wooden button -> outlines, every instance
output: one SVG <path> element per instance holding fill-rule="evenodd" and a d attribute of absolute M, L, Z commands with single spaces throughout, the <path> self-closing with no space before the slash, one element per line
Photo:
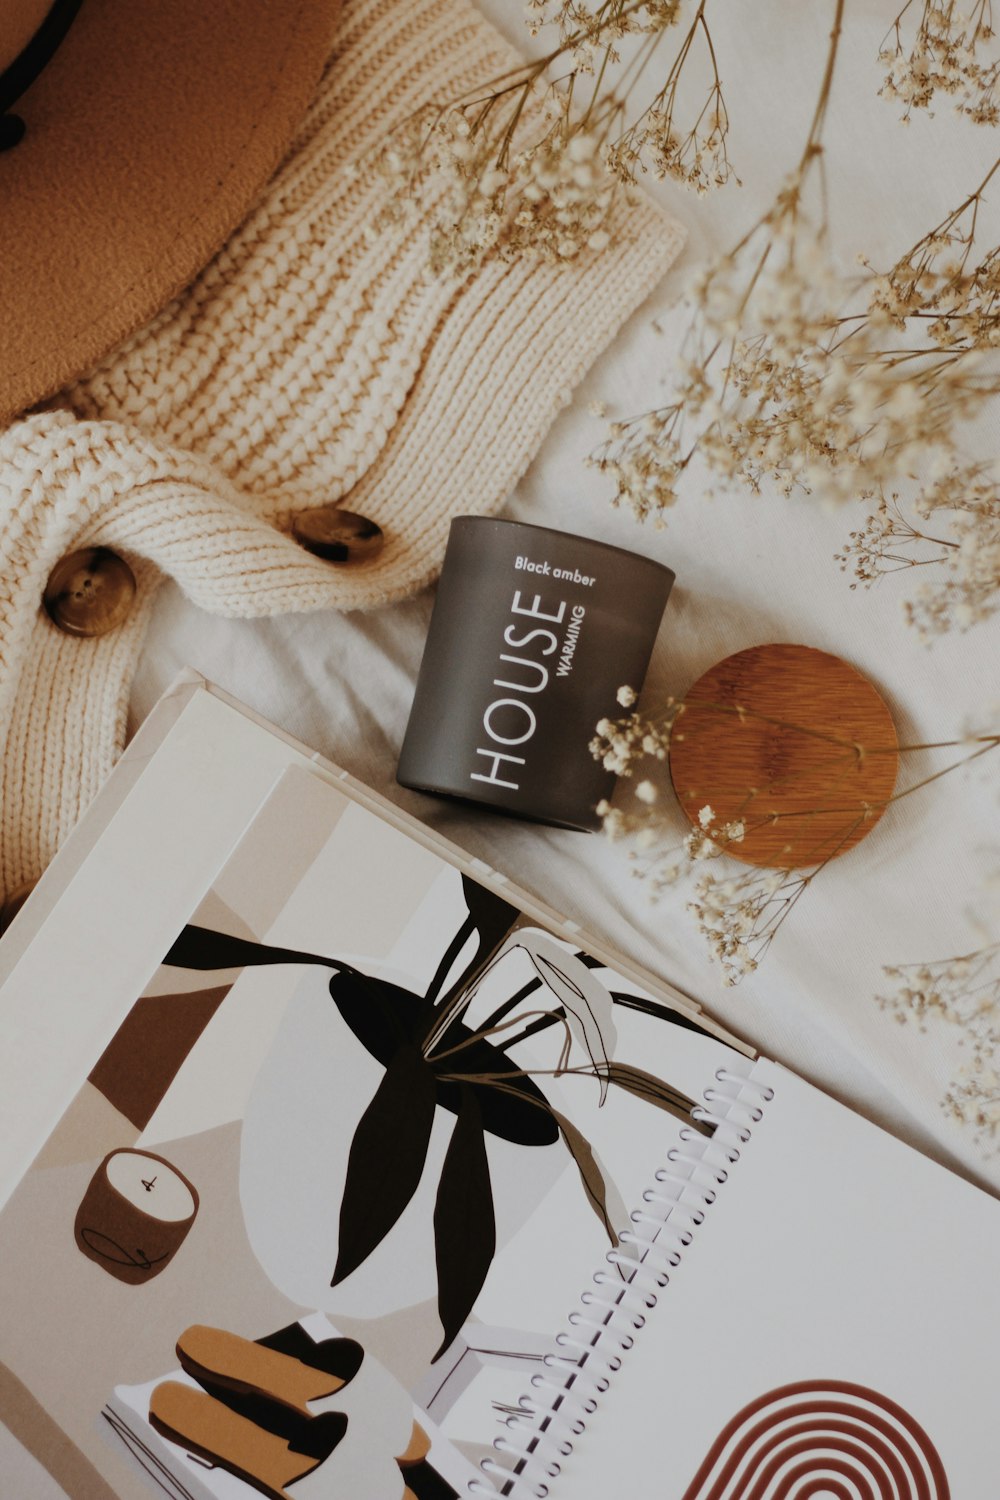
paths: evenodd
<path fill-rule="evenodd" d="M 43 596 L 45 609 L 56 626 L 67 634 L 82 637 L 98 637 L 110 632 L 123 622 L 130 611 L 136 589 L 135 578 L 129 566 L 113 552 L 105 548 L 86 548 L 68 555 L 57 564 L 50 575 Z"/>
<path fill-rule="evenodd" d="M 292 520 L 292 535 L 305 549 L 324 560 L 347 563 L 370 560 L 380 552 L 384 544 L 384 533 L 376 523 L 363 516 L 333 505 L 308 509 L 300 512 Z"/>

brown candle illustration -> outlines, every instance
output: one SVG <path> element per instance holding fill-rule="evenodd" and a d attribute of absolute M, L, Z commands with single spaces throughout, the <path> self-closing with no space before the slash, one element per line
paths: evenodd
<path fill-rule="evenodd" d="M 77 1213 L 74 1228 L 76 1243 L 83 1254 L 121 1281 L 134 1285 L 150 1280 L 166 1267 L 184 1240 L 197 1214 L 199 1201 L 195 1188 L 172 1164 L 154 1153 L 121 1147 L 105 1157 L 92 1178 Z"/>

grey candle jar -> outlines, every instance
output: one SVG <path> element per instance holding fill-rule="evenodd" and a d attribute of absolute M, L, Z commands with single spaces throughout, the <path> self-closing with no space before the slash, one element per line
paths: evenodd
<path fill-rule="evenodd" d="M 453 523 L 396 779 L 410 788 L 482 803 L 504 812 L 566 828 L 593 830 L 601 824 L 595 808 L 612 790 L 615 777 L 595 761 L 588 748 L 598 720 L 621 713 L 615 694 L 622 684 L 640 688 L 675 574 L 650 558 L 583 537 L 517 522 L 464 516 Z"/>

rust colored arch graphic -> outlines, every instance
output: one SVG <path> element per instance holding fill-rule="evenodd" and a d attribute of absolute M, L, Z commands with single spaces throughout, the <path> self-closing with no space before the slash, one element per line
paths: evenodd
<path fill-rule="evenodd" d="M 950 1487 L 941 1459 L 926 1432 L 898 1403 L 865 1386 L 834 1380 L 814 1380 L 784 1385 L 762 1395 L 739 1411 L 720 1433 L 681 1500 L 808 1500 L 812 1497 L 835 1500 L 950 1500 Z"/>

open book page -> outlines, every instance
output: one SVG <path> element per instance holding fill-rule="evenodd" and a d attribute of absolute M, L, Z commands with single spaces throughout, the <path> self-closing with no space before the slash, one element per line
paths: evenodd
<path fill-rule="evenodd" d="M 751 1083 L 774 1092 L 722 1187 L 601 1402 L 550 1483 L 555 1496 L 597 1500 L 613 1495 L 661 1495 L 683 1500 L 736 1500 L 796 1495 L 892 1496 L 892 1500 L 987 1500 L 1000 1470 L 1000 1433 L 996 1420 L 995 1356 L 1000 1340 L 996 1261 L 1000 1235 L 1000 1204 L 896 1141 L 775 1064 L 762 1060 L 753 1067 Z"/>
<path fill-rule="evenodd" d="M 538 1372 L 579 1289 L 608 1252 L 628 1262 L 629 1212 L 682 1127 L 703 1135 L 709 1128 L 691 1113 L 718 1069 L 747 1059 L 717 1039 L 690 1007 L 657 998 L 443 857 L 311 771 L 287 770 L 204 897 L 161 947 L 166 959 L 115 1033 L 56 1131 L 0 1216 L 0 1260 L 19 1300 L 2 1338 L 6 1372 L 117 1495 L 140 1497 L 153 1470 L 183 1498 L 207 1469 L 223 1471 L 221 1496 L 262 1493 L 308 1500 L 333 1481 L 367 1428 L 381 1457 L 367 1480 L 351 1467 L 351 1500 L 445 1500 L 488 1451 L 501 1417 Z M 349 1407 L 357 1370 L 320 1367 L 343 1358 L 347 1344 L 397 1393 L 372 1407 Z M 319 1355 L 288 1331 L 319 1315 L 336 1331 Z M 324 1388 L 326 1376 L 343 1381 L 346 1405 Z M 399 1417 L 379 1440 L 386 1411 Z"/>

